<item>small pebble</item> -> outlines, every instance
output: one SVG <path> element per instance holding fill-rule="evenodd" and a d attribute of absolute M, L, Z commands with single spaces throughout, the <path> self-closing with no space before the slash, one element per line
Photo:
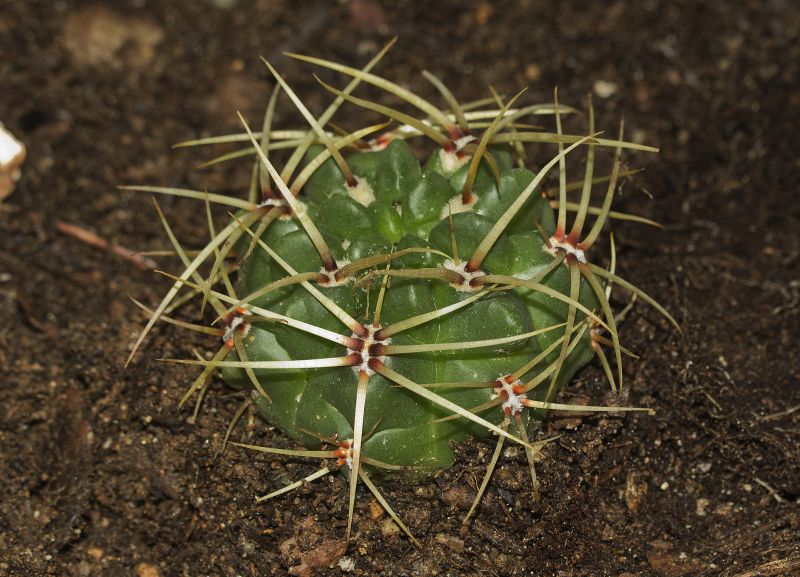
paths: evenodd
<path fill-rule="evenodd" d="M 401 530 L 397 525 L 391 518 L 387 518 L 381 525 L 381 533 L 385 536 L 390 536 L 399 534 Z"/>
<path fill-rule="evenodd" d="M 342 557 L 338 563 L 338 567 L 344 572 L 350 572 L 354 571 L 355 567 L 355 560 L 350 557 Z"/>
<path fill-rule="evenodd" d="M 696 500 L 696 511 L 695 511 L 698 516 L 706 516 L 707 512 L 707 508 L 710 503 L 709 499 L 705 498 L 700 498 Z"/>
<path fill-rule="evenodd" d="M 618 86 L 616 83 L 602 80 L 596 80 L 593 85 L 593 90 L 596 95 L 601 98 L 605 99 L 610 97 L 615 94 L 618 90 Z"/>
<path fill-rule="evenodd" d="M 538 81 L 541 77 L 542 74 L 541 67 L 535 64 L 528 64 L 525 69 L 524 73 L 527 80 L 532 81 Z"/>
<path fill-rule="evenodd" d="M 372 499 L 369 504 L 370 508 L 370 519 L 375 520 L 380 519 L 384 513 L 383 507 L 374 499 Z"/>
<path fill-rule="evenodd" d="M 160 577 L 160 574 L 156 566 L 148 563 L 140 563 L 135 567 L 137 577 Z"/>

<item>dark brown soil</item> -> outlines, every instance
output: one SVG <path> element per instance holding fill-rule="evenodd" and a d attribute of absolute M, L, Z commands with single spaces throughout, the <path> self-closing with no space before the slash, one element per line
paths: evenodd
<path fill-rule="evenodd" d="M 144 319 L 126 295 L 154 304 L 168 284 L 152 272 L 58 232 L 59 221 L 92 231 L 112 243 L 141 251 L 167 245 L 148 196 L 119 192 L 118 183 L 147 183 L 235 191 L 245 185 L 247 169 L 195 170 L 199 152 L 169 150 L 177 140 L 237 130 L 236 109 L 256 119 L 272 86 L 257 56 L 264 55 L 279 67 L 313 107 L 324 102 L 308 68 L 280 56 L 283 50 L 305 51 L 360 65 L 393 34 L 401 39 L 379 71 L 435 99 L 418 72 L 430 68 L 464 99 L 482 97 L 490 83 L 508 94 L 527 84 L 537 100 L 547 100 L 556 84 L 564 101 L 579 103 L 593 89 L 602 125 L 609 126 L 625 110 L 629 136 L 662 147 L 659 155 L 628 155 L 629 162 L 648 169 L 624 188 L 619 206 L 664 222 L 665 230 L 623 224 L 615 227 L 622 275 L 655 296 L 677 317 L 686 334 L 681 339 L 649 308 L 639 304 L 621 327 L 627 345 L 642 356 L 626 366 L 631 401 L 657 408 L 656 417 L 554 419 L 548 426 L 564 434 L 541 463 L 542 503 L 530 503 L 524 453 L 504 456 L 477 519 L 465 530 L 459 523 L 480 479 L 490 443 L 466 446 L 456 467 L 417 487 L 395 480 L 384 491 L 424 545 L 419 550 L 389 528 L 366 498 L 358 500 L 356 536 L 347 554 L 355 575 L 655 575 L 800 576 L 800 189 L 800 84 L 800 8 L 789 0 L 741 2 L 391 2 L 382 8 L 370 0 L 333 3 L 243 0 L 228 10 L 202 0 L 98 3 L 0 0 L 0 120 L 27 144 L 29 157 L 17 190 L 0 208 L 0 575 L 285 575 L 304 558 L 310 567 L 333 561 L 346 521 L 345 481 L 337 477 L 263 505 L 252 501 L 269 486 L 311 471 L 311 464 L 265 460 L 234 449 L 217 456 L 224 430 L 242 398 L 215 382 L 195 425 L 176 405 L 192 373 L 155 361 L 209 347 L 208 342 L 162 326 L 127 371 L 121 366 Z M 186 246 L 201 246 L 206 233 L 203 211 L 191 201 L 160 199 Z M 567 394 L 601 399 L 607 386 L 598 367 L 589 367 Z M 233 435 L 263 443 L 282 440 L 253 417 L 243 419 Z M 342 569 L 320 566 L 317 575 L 340 575 Z"/>

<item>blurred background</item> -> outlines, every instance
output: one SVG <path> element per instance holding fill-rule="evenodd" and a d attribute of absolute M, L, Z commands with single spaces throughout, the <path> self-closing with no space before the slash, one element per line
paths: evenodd
<path fill-rule="evenodd" d="M 800 303 L 800 220 L 797 119 L 800 115 L 800 8 L 794 1 L 552 2 L 427 2 L 232 0 L 82 2 L 0 0 L 0 122 L 27 150 L 13 191 L 7 185 L 0 206 L 0 575 L 343 575 L 661 575 L 800 575 L 800 354 L 797 344 Z M 492 443 L 468 443 L 457 466 L 424 483 L 388 482 L 385 493 L 425 547 L 416 550 L 366 498 L 359 502 L 355 543 L 343 558 L 337 546 L 346 522 L 345 483 L 339 478 L 267 504 L 253 504 L 253 496 L 310 470 L 305 464 L 261 459 L 230 449 L 218 456 L 222 436 L 241 399 L 216 382 L 196 422 L 176 405 L 192 373 L 154 360 L 208 349 L 209 342 L 164 327 L 155 332 L 131 368 L 121 367 L 145 319 L 126 295 L 154 305 L 168 285 L 152 268 L 174 269 L 174 261 L 142 259 L 135 252 L 168 246 L 148 195 L 120 192 L 117 184 L 176 185 L 240 195 L 248 183 L 249 162 L 200 171 L 196 166 L 213 155 L 207 150 L 170 150 L 174 142 L 239 130 L 236 110 L 257 126 L 273 83 L 259 56 L 274 64 L 317 114 L 330 99 L 311 74 L 342 87 L 344 78 L 286 58 L 284 51 L 297 51 L 361 67 L 394 35 L 399 41 L 375 71 L 440 103 L 420 71 L 431 70 L 464 102 L 488 95 L 488 85 L 509 96 L 527 86 L 526 102 L 549 102 L 557 85 L 561 101 L 580 107 L 592 93 L 600 126 L 611 132 L 624 112 L 628 138 L 660 147 L 659 155 L 628 154 L 627 165 L 647 169 L 621 186 L 617 207 L 660 221 L 663 230 L 623 222 L 614 226 L 621 275 L 653 295 L 677 317 L 686 335 L 682 339 L 645 306 L 637 305 L 621 327 L 623 342 L 642 357 L 625 365 L 631 402 L 657 408 L 656 417 L 554 417 L 545 428 L 565 435 L 550 447 L 541 466 L 542 503 L 530 503 L 523 453 L 511 450 L 497 471 L 479 516 L 468 528 L 460 528 Z M 201 247 L 208 231 L 200 204 L 162 197 L 159 202 L 187 248 Z M 586 368 L 566 398 L 601 401 L 607 387 L 597 366 Z M 286 442 L 248 413 L 233 434 L 264 443 Z M 290 103 L 282 99 L 275 122 L 279 128 L 302 126 Z M 335 121 L 351 129 L 366 124 L 359 110 L 346 105 Z M 360 86 L 358 95 L 383 98 L 377 90 Z"/>

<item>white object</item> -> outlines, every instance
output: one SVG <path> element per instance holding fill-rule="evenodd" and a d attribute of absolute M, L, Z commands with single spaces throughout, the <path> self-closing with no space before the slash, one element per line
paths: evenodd
<path fill-rule="evenodd" d="M 21 176 L 21 166 L 24 161 L 26 153 L 24 145 L 18 140 L 0 122 L 0 200 L 10 195 L 14 188 L 16 182 Z"/>

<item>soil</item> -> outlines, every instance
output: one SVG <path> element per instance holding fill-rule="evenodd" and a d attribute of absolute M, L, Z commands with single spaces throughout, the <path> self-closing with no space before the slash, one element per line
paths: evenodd
<path fill-rule="evenodd" d="M 281 0 L 70 2 L 0 0 L 0 119 L 29 149 L 18 187 L 0 209 L 0 575 L 345 575 L 431 575 L 800 576 L 800 210 L 799 200 L 800 5 L 789 1 L 501 2 L 286 2 Z M 430 68 L 463 100 L 483 97 L 489 83 L 508 95 L 529 84 L 530 100 L 547 101 L 556 85 L 564 102 L 578 103 L 593 91 L 600 126 L 612 127 L 624 110 L 630 138 L 660 146 L 660 155 L 628 154 L 630 164 L 646 168 L 624 186 L 617 206 L 663 222 L 664 230 L 624 222 L 615 224 L 620 273 L 655 297 L 678 318 L 683 337 L 640 302 L 621 326 L 625 344 L 641 356 L 625 365 L 630 402 L 656 407 L 656 416 L 552 418 L 540 434 L 561 433 L 541 464 L 542 502 L 532 502 L 523 452 L 507 450 L 474 523 L 460 527 L 493 443 L 472 441 L 460 449 L 458 465 L 423 483 L 387 482 L 383 491 L 423 545 L 416 549 L 365 496 L 357 502 L 355 538 L 343 558 L 341 544 L 347 513 L 345 481 L 336 476 L 269 503 L 255 504 L 253 495 L 312 471 L 315 464 L 259 458 L 231 447 L 219 455 L 225 429 L 243 397 L 215 381 L 195 421 L 176 405 L 193 373 L 156 361 L 210 348 L 208 341 L 162 325 L 130 367 L 122 365 L 145 319 L 127 295 L 153 305 L 169 282 L 112 251 L 98 249 L 68 233 L 71 225 L 132 251 L 168 246 L 148 196 L 118 191 L 119 183 L 144 183 L 236 192 L 246 186 L 248 168 L 240 165 L 204 171 L 195 166 L 209 151 L 171 150 L 173 142 L 239 130 L 235 110 L 257 119 L 272 86 L 258 56 L 274 62 L 316 111 L 326 98 L 305 66 L 281 55 L 287 49 L 360 65 L 394 34 L 400 39 L 378 71 L 434 100 L 437 94 L 418 73 Z M 162 198 L 160 202 L 186 247 L 201 247 L 207 231 L 202 208 L 194 201 Z M 563 398 L 601 400 L 607 388 L 598 365 L 586 368 Z M 248 411 L 232 435 L 260 443 L 287 443 Z M 288 127 L 297 120 L 285 102 L 278 120 Z M 358 111 L 350 108 L 337 118 L 345 127 Z M 158 266 L 174 270 L 176 262 L 161 258 Z"/>

